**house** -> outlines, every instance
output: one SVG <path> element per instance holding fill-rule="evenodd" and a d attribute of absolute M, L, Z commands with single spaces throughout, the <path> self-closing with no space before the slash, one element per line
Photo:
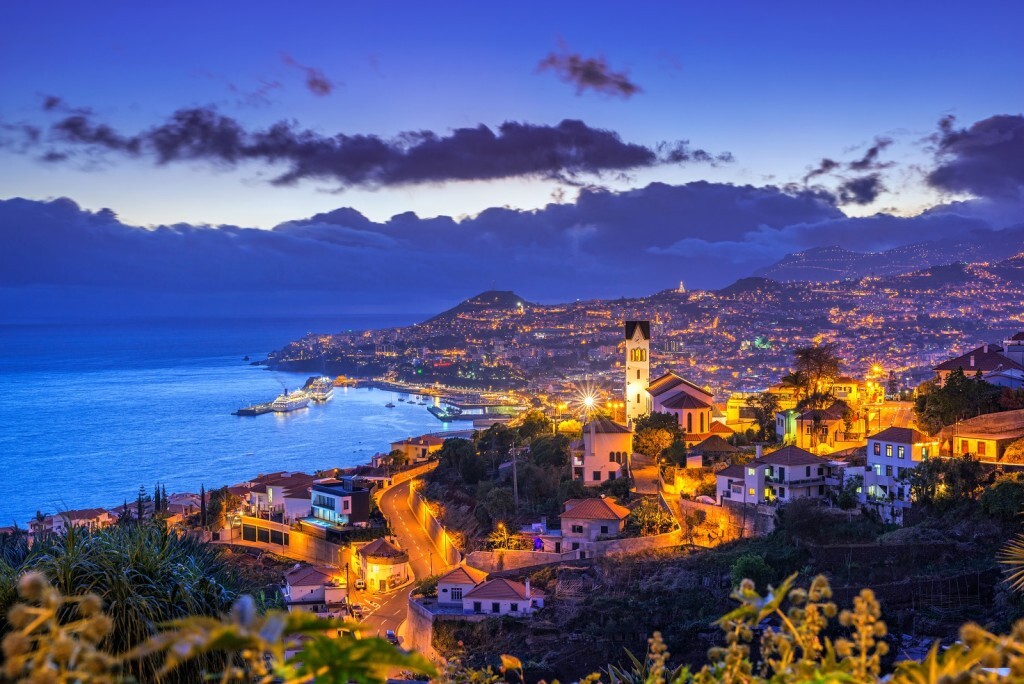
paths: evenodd
<path fill-rule="evenodd" d="M 668 372 L 651 383 L 647 390 L 651 397 L 653 412 L 669 413 L 675 416 L 681 429 L 684 433 L 684 440 L 688 445 L 697 443 L 709 436 L 712 423 L 713 405 L 713 396 L 711 392 L 689 381 L 674 373 Z"/>
<path fill-rule="evenodd" d="M 367 589 L 378 592 L 384 592 L 402 586 L 410 580 L 409 555 L 384 538 L 379 538 L 357 549 L 360 566 L 360 577 L 365 581 Z"/>
<path fill-rule="evenodd" d="M 727 441 L 717 434 L 712 434 L 704 440 L 690 448 L 688 456 L 697 456 L 701 457 L 701 462 L 699 467 L 708 466 L 714 463 L 719 462 L 727 461 L 731 455 L 740 452 L 740 450 L 727 442 Z M 690 467 L 688 458 L 688 467 Z"/>
<path fill-rule="evenodd" d="M 948 445 L 945 450 L 952 456 L 972 455 L 983 461 L 997 461 L 1001 459 L 1007 447 L 1015 441 L 1024 437 L 1024 409 L 982 415 L 965 420 L 944 429 L 942 433 Z"/>
<path fill-rule="evenodd" d="M 862 395 L 864 395 L 865 386 L 852 377 L 846 376 L 842 376 L 835 379 L 832 389 L 832 392 L 836 399 L 846 402 L 848 404 L 855 404 L 860 403 Z"/>
<path fill-rule="evenodd" d="M 444 438 L 431 435 L 423 435 L 418 437 L 410 437 L 404 440 L 392 442 L 390 448 L 392 452 L 396 451 L 401 452 L 405 459 L 406 463 L 412 464 L 428 460 L 430 456 L 440 451 L 444 443 Z"/>
<path fill-rule="evenodd" d="M 484 614 L 498 616 L 510 616 L 519 617 L 531 615 L 537 610 L 543 607 L 545 596 L 544 592 L 531 588 L 529 578 L 523 584 L 503 577 L 484 581 L 463 595 L 463 613 L 468 614 Z"/>
<path fill-rule="evenodd" d="M 981 372 L 982 375 L 1010 370 L 1024 371 L 1024 333 L 1018 333 L 1005 341 L 1006 347 L 995 344 L 985 344 L 962 355 L 944 362 L 934 367 L 937 383 L 941 386 L 952 372 L 960 370 L 970 378 Z"/>
<path fill-rule="evenodd" d="M 338 569 L 324 566 L 304 566 L 297 564 L 294 568 L 285 574 L 285 583 L 282 592 L 288 611 L 301 611 L 310 612 L 322 617 L 338 617 L 342 615 L 341 606 L 345 603 L 347 595 L 347 582 L 343 573 Z"/>
<path fill-rule="evenodd" d="M 574 479 L 582 481 L 585 486 L 597 486 L 607 481 L 628 476 L 633 447 L 633 432 L 629 427 L 604 417 L 594 417 L 584 426 L 582 444 L 577 443 L 577 448 L 573 450 L 572 463 Z"/>
<path fill-rule="evenodd" d="M 28 527 L 34 535 L 49 533 L 60 534 L 72 527 L 93 530 L 100 529 L 114 523 L 117 518 L 102 507 L 67 511 L 52 515 L 44 516 L 41 520 L 37 518 L 29 521 Z"/>
<path fill-rule="evenodd" d="M 460 608 L 463 606 L 463 596 L 485 581 L 488 573 L 464 564 L 458 566 L 438 579 L 437 594 L 439 606 L 456 606 Z"/>
<path fill-rule="evenodd" d="M 788 446 L 760 457 L 743 466 L 733 465 L 716 474 L 716 489 L 717 499 L 720 504 L 726 501 L 748 504 L 783 503 L 801 498 L 823 498 L 826 494 L 827 478 L 831 476 L 832 467 L 830 462 L 796 446 Z"/>
<path fill-rule="evenodd" d="M 370 510 L 370 489 L 355 486 L 352 479 L 339 479 L 329 478 L 313 482 L 310 488 L 310 506 L 314 525 L 321 526 L 323 522 L 338 527 L 349 526 L 367 526 Z"/>
<path fill-rule="evenodd" d="M 938 454 L 939 441 L 930 439 L 922 433 L 912 428 L 891 427 L 868 437 L 867 460 L 860 497 L 862 503 L 875 507 L 886 522 L 902 522 L 904 510 L 911 506 L 910 488 L 905 480 L 905 473 L 923 461 Z"/>
<path fill-rule="evenodd" d="M 794 429 L 791 435 L 792 443 L 796 446 L 807 450 L 830 451 L 860 444 L 861 434 L 847 432 L 847 417 L 853 422 L 852 411 L 846 402 L 836 399 L 829 407 L 822 409 L 811 409 L 797 413 L 793 418 Z M 779 413 L 776 417 L 777 433 L 779 422 Z"/>
<path fill-rule="evenodd" d="M 555 552 L 578 550 L 583 543 L 596 541 L 603 537 L 609 537 L 621 534 L 630 511 L 609 498 L 600 496 L 600 498 L 570 499 L 565 502 L 565 510 L 561 516 L 561 534 L 563 547 L 555 549 Z"/>
<path fill-rule="evenodd" d="M 282 516 L 283 522 L 290 522 L 310 515 L 310 489 L 317 477 L 306 473 L 285 471 L 262 475 L 246 483 L 248 509 L 251 514 L 265 516 L 269 515 Z"/>

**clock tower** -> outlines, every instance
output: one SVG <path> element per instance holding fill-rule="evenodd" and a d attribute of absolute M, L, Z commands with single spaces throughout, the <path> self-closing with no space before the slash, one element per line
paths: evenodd
<path fill-rule="evenodd" d="M 624 327 L 626 355 L 624 397 L 626 422 L 630 425 L 638 418 L 650 413 L 650 400 L 647 391 L 650 381 L 650 321 L 626 321 Z"/>

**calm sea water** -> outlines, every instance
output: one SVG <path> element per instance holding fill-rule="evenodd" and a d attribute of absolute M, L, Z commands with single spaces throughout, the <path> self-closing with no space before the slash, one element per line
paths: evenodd
<path fill-rule="evenodd" d="M 157 481 L 165 484 L 168 492 L 207 489 L 275 470 L 312 470 L 365 463 L 373 453 L 387 449 L 390 440 L 446 429 L 421 406 L 397 401 L 398 395 L 378 390 L 337 388 L 333 400 L 291 413 L 244 417 L 230 415 L 238 407 L 273 399 L 284 387 L 299 388 L 307 375 L 267 371 L 243 361 L 244 355 L 256 359 L 306 333 L 377 328 L 412 323 L 421 316 L 349 316 L 319 319 L 199 321 L 191 320 L 155 320 L 99 325 L 0 325 L 0 514 L 0 526 L 25 522 L 39 510 L 46 512 L 96 506 L 113 506 L 135 498 L 141 484 L 150 492 Z M 383 406 L 391 399 L 394 409 Z"/>

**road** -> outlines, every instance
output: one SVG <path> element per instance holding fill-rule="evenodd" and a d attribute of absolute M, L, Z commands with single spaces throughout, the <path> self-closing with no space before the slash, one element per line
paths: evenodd
<path fill-rule="evenodd" d="M 381 495 L 378 504 L 401 548 L 409 554 L 411 570 L 415 578 L 421 578 L 440 573 L 448 568 L 429 537 L 420 526 L 408 506 L 409 481 L 388 489 Z M 391 594 L 377 595 L 372 592 L 358 592 L 352 597 L 353 604 L 363 602 L 365 633 L 384 635 L 387 629 L 394 630 L 397 634 L 400 624 L 406 620 L 408 598 L 413 586 L 408 586 Z M 371 609 L 366 600 L 371 600 L 380 604 L 379 608 Z"/>

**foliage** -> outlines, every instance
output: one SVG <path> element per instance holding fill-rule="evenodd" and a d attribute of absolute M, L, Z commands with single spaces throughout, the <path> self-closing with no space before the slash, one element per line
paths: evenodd
<path fill-rule="evenodd" d="M 133 524 L 125 526 L 119 525 L 96 531 L 73 527 L 58 535 L 48 535 L 38 540 L 20 565 L 7 571 L 11 575 L 32 570 L 40 572 L 52 582 L 55 589 L 65 596 L 79 596 L 90 593 L 99 597 L 114 627 L 104 642 L 104 647 L 115 656 L 128 652 L 155 634 L 161 624 L 188 616 L 215 616 L 227 610 L 237 595 L 235 583 L 219 549 L 194 537 L 170 532 L 155 524 Z M 156 664 L 144 659 L 128 664 L 129 671 L 141 681 L 150 681 Z M 6 615 L 9 604 L 0 605 L 0 615 Z M 190 681 L 188 673 L 182 673 L 183 681 Z M 0 619 L 0 631 L 4 631 L 5 623 Z"/>
<path fill-rule="evenodd" d="M 834 382 L 839 375 L 840 361 L 835 342 L 798 348 L 794 352 L 794 374 L 803 380 L 803 393 L 804 400 L 817 394 L 831 395 Z M 812 406 L 813 409 L 821 406 Z"/>
<path fill-rule="evenodd" d="M 633 427 L 635 433 L 650 429 L 661 429 L 669 432 L 674 442 L 682 437 L 682 431 L 679 425 L 677 417 L 673 414 L 668 412 L 651 412 L 650 414 L 637 418 L 634 422 Z"/>
<path fill-rule="evenodd" d="M 1024 509 L 1024 476 L 1019 474 L 1000 478 L 992 485 L 985 488 L 981 495 L 980 500 L 983 510 L 991 516 L 1005 520 L 1012 520 L 1018 517 Z"/>
<path fill-rule="evenodd" d="M 685 468 L 687 462 L 688 450 L 685 444 L 681 439 L 677 439 L 667 448 L 661 454 L 668 462 Z"/>
<path fill-rule="evenodd" d="M 439 466 L 431 473 L 430 479 L 434 480 L 446 476 L 453 477 L 468 484 L 476 484 L 486 473 L 487 468 L 482 459 L 478 457 L 473 442 L 460 438 L 447 438 L 438 453 Z"/>
<path fill-rule="evenodd" d="M 836 497 L 836 503 L 842 510 L 849 510 L 855 508 L 859 502 L 858 490 L 863 488 L 863 475 L 852 476 L 845 480 L 842 488 Z"/>
<path fill-rule="evenodd" d="M 1009 444 L 1004 451 L 1001 461 L 1007 463 L 1019 464 L 1024 463 L 1024 437 Z"/>
<path fill-rule="evenodd" d="M 746 579 L 752 581 L 755 586 L 767 587 L 768 583 L 774 579 L 775 573 L 760 554 L 752 553 L 744 553 L 734 561 L 730 569 L 730 575 L 733 587 L 738 587 Z"/>
<path fill-rule="evenodd" d="M 673 442 L 673 436 L 671 432 L 663 428 L 645 428 L 635 433 L 634 442 L 634 451 L 654 458 L 658 457 L 663 451 L 671 446 Z"/>
<path fill-rule="evenodd" d="M 767 392 L 763 392 L 748 396 L 745 403 L 752 410 L 757 428 L 757 439 L 762 440 L 775 440 L 775 426 L 776 414 L 780 409 L 780 403 L 777 395 Z"/>
<path fill-rule="evenodd" d="M 960 368 L 949 374 L 944 383 L 940 387 L 934 380 L 922 383 L 914 409 L 918 426 L 929 434 L 936 434 L 944 427 L 964 419 L 1003 410 L 999 403 L 1001 392 L 1000 388 L 983 380 L 979 372 L 973 379 L 968 378 Z"/>
<path fill-rule="evenodd" d="M 542 435 L 551 435 L 553 428 L 552 422 L 542 410 L 532 409 L 519 414 L 510 424 L 510 426 L 516 428 L 521 441 L 528 441 Z"/>
<path fill-rule="evenodd" d="M 530 460 L 539 465 L 560 468 L 565 467 L 569 461 L 569 439 L 563 435 L 546 435 L 535 438 L 530 444 Z"/>
<path fill-rule="evenodd" d="M 528 550 L 532 548 L 532 544 L 529 540 L 518 534 L 510 526 L 503 522 L 498 522 L 488 537 L 488 542 L 493 549 L 508 550 Z"/>
<path fill-rule="evenodd" d="M 685 513 L 683 526 L 684 534 L 688 544 L 693 545 L 695 542 L 696 534 L 705 523 L 707 519 L 707 513 L 703 510 L 696 510 Z"/>
<path fill-rule="evenodd" d="M 925 460 L 912 469 L 905 471 L 904 478 L 908 483 L 915 502 L 940 508 L 945 508 L 968 499 L 973 499 L 980 492 L 985 476 L 984 466 L 976 459 L 969 456 L 946 459 L 933 458 Z"/>
<path fill-rule="evenodd" d="M 626 528 L 628 532 L 637 536 L 650 536 L 665 533 L 671 531 L 675 524 L 673 517 L 655 501 L 645 497 L 632 509 L 626 520 Z"/>
<path fill-rule="evenodd" d="M 414 586 L 413 593 L 421 595 L 425 597 L 436 597 L 437 595 L 438 582 L 441 575 L 430 575 L 416 581 Z"/>

